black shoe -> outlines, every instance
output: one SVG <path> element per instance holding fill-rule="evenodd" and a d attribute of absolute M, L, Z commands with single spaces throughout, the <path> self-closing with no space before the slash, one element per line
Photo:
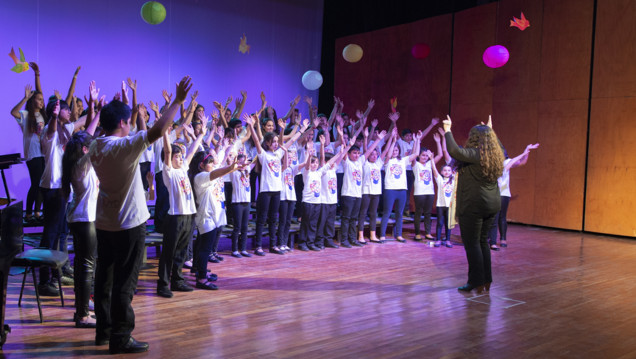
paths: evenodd
<path fill-rule="evenodd" d="M 189 292 L 193 291 L 193 287 L 190 286 L 184 282 L 180 281 L 171 285 L 170 289 L 173 291 L 184 292 Z"/>
<path fill-rule="evenodd" d="M 284 253 L 286 252 L 279 250 L 281 249 L 275 248 L 270 248 L 269 252 L 272 253 L 282 255 L 286 254 Z"/>
<path fill-rule="evenodd" d="M 501 249 L 496 245 L 490 245 L 490 249 L 493 251 L 498 251 Z"/>
<path fill-rule="evenodd" d="M 330 241 L 325 243 L 325 247 L 332 248 L 336 248 L 336 249 L 340 247 L 336 244 Z"/>
<path fill-rule="evenodd" d="M 215 263 L 220 263 L 220 261 L 217 257 L 212 254 L 208 257 L 208 262 Z"/>
<path fill-rule="evenodd" d="M 346 242 L 341 242 L 340 246 L 347 248 L 352 248 L 352 245 L 345 241 Z"/>
<path fill-rule="evenodd" d="M 315 246 L 321 250 L 324 250 L 325 248 L 325 246 L 323 245 L 322 245 Z"/>
<path fill-rule="evenodd" d="M 146 342 L 140 342 L 136 340 L 131 336 L 125 344 L 117 346 L 109 345 L 109 354 L 128 353 L 139 353 L 148 351 L 150 345 Z"/>
<path fill-rule="evenodd" d="M 238 252 L 233 252 L 232 251 L 231 256 L 237 258 L 242 258 L 242 255 Z"/>
<path fill-rule="evenodd" d="M 299 250 L 304 251 L 309 251 L 309 249 L 307 245 L 305 244 L 300 244 L 298 247 Z"/>
<path fill-rule="evenodd" d="M 54 284 L 50 282 L 46 282 L 38 285 L 38 291 L 40 296 L 59 296 L 60 294 L 59 290 L 58 289 Z"/>
<path fill-rule="evenodd" d="M 320 248 L 314 245 L 315 244 L 312 244 L 308 245 L 308 248 L 313 251 L 320 251 Z"/>
<path fill-rule="evenodd" d="M 211 273 L 207 275 L 207 280 L 213 282 L 213 281 L 217 281 L 218 279 L 218 278 L 217 274 Z"/>
<path fill-rule="evenodd" d="M 212 284 L 209 280 L 204 283 L 197 281 L 195 286 L 197 289 L 212 290 L 216 290 L 219 288 L 213 282 Z"/>
<path fill-rule="evenodd" d="M 241 253 L 240 251 L 240 255 L 243 257 L 252 257 L 252 255 L 246 251 L 242 251 Z"/>
<path fill-rule="evenodd" d="M 171 290 L 166 286 L 160 286 L 162 287 L 158 287 L 156 292 L 157 294 L 158 295 L 165 298 L 172 298 L 173 296 L 173 294 Z"/>
<path fill-rule="evenodd" d="M 108 345 L 109 343 L 109 338 L 107 337 L 96 337 L 95 341 L 95 345 L 97 346 Z"/>
<path fill-rule="evenodd" d="M 215 252 L 211 254 L 213 255 L 212 256 L 219 260 L 219 261 L 223 261 L 225 259 L 221 256 L 216 252 Z"/>
<path fill-rule="evenodd" d="M 358 247 L 363 247 L 364 245 L 356 240 L 350 243 L 352 244 L 350 245 Z"/>
<path fill-rule="evenodd" d="M 266 255 L 264 251 L 262 249 L 259 249 L 255 250 L 254 254 L 258 256 L 264 256 Z"/>
<path fill-rule="evenodd" d="M 478 295 L 483 293 L 485 288 L 484 285 L 478 286 L 474 286 L 469 284 L 465 284 L 464 286 L 458 288 L 459 291 L 466 292 L 471 292 L 472 290 L 476 290 Z"/>
<path fill-rule="evenodd" d="M 500 247 L 504 248 L 508 247 L 507 242 L 506 240 L 500 240 Z"/>

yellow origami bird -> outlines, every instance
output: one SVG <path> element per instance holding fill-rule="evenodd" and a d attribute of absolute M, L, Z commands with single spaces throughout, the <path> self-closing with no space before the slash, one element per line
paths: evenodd
<path fill-rule="evenodd" d="M 397 104 L 397 97 L 394 97 L 390 99 L 391 109 L 394 114 L 396 112 Z"/>
<path fill-rule="evenodd" d="M 246 40 L 246 36 L 244 33 L 243 36 L 240 38 L 239 51 L 240 52 L 244 54 L 247 53 L 249 54 L 250 49 L 250 45 L 247 45 Z"/>
<path fill-rule="evenodd" d="M 15 64 L 15 66 L 10 70 L 17 73 L 21 73 L 26 71 L 29 70 L 29 66 L 28 62 L 25 61 L 25 57 L 21 48 L 19 48 L 20 58 L 18 59 L 12 46 L 11 52 L 8 55 L 12 58 Z"/>

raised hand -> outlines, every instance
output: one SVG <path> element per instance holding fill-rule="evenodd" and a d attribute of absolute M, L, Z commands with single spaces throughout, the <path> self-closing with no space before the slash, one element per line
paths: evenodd
<path fill-rule="evenodd" d="M 420 130 L 419 130 L 416 135 L 416 138 L 418 141 L 422 139 L 423 137 L 423 132 Z"/>
<path fill-rule="evenodd" d="M 193 137 L 195 137 L 194 134 L 194 130 L 191 124 L 190 123 L 188 124 L 184 124 L 183 127 L 185 131 Z"/>
<path fill-rule="evenodd" d="M 303 132 L 309 128 L 310 124 L 310 120 L 308 119 L 304 119 L 302 125 L 302 130 Z"/>
<path fill-rule="evenodd" d="M 443 127 L 445 132 L 447 132 L 451 130 L 452 125 L 452 121 L 449 115 L 447 115 L 447 120 L 446 118 L 443 122 Z"/>
<path fill-rule="evenodd" d="M 184 102 L 190 89 L 191 89 L 192 85 L 190 76 L 186 76 L 182 78 L 182 80 L 177 84 L 176 89 L 176 93 L 175 102 L 181 104 Z"/>
<path fill-rule="evenodd" d="M 444 135 L 445 132 L 442 127 L 438 127 L 438 132 L 441 136 L 445 136 Z"/>
<path fill-rule="evenodd" d="M 58 90 L 55 89 L 54 92 L 55 97 L 59 100 L 63 99 L 62 98 L 62 95 L 60 94 Z"/>
<path fill-rule="evenodd" d="M 75 74 L 74 72 L 74 77 L 78 77 L 77 76 L 81 68 L 81 66 L 78 66 L 76 69 Z"/>
<path fill-rule="evenodd" d="M 31 98 L 33 94 L 32 87 L 30 84 L 27 84 L 25 87 L 25 99 L 27 99 L 27 100 Z"/>
<path fill-rule="evenodd" d="M 218 120 L 219 118 L 219 112 L 217 110 L 213 110 L 211 116 L 214 121 Z"/>
<path fill-rule="evenodd" d="M 433 136 L 434 141 L 437 143 L 439 143 L 441 141 L 441 137 L 440 136 L 438 133 L 434 133 Z"/>
<path fill-rule="evenodd" d="M 390 113 L 388 117 L 392 122 L 396 122 L 399 118 L 400 116 L 399 112 L 393 112 L 395 113 Z"/>
<path fill-rule="evenodd" d="M 525 152 L 529 152 L 531 150 L 536 149 L 538 148 L 540 144 L 538 143 L 534 144 L 530 144 L 526 147 Z"/>
<path fill-rule="evenodd" d="M 325 144 L 325 137 L 322 133 L 319 137 L 319 141 L 323 147 Z"/>
<path fill-rule="evenodd" d="M 365 127 L 363 132 L 364 138 L 368 138 L 369 134 L 369 130 L 368 127 Z"/>
<path fill-rule="evenodd" d="M 427 150 L 426 153 L 427 157 L 428 155 L 429 161 L 434 158 L 434 156 L 432 152 L 433 151 Z"/>
<path fill-rule="evenodd" d="M 310 106 L 312 106 L 312 101 L 313 101 L 311 97 L 307 96 L 305 96 L 304 101 Z"/>
<path fill-rule="evenodd" d="M 208 128 L 207 126 L 209 121 L 209 117 L 202 115 L 204 114 L 199 114 L 199 116 L 198 117 L 201 123 L 201 134 L 204 135 L 206 134 Z"/>
<path fill-rule="evenodd" d="M 378 134 L 379 141 L 380 140 L 381 140 L 386 137 L 387 133 L 387 132 L 388 131 L 384 130 Z"/>
<path fill-rule="evenodd" d="M 32 70 L 33 68 L 33 71 L 37 74 L 39 74 L 40 70 L 39 71 L 39 67 L 36 62 L 29 62 L 29 65 Z"/>
<path fill-rule="evenodd" d="M 127 104 L 129 102 L 128 93 L 128 89 L 126 85 L 125 81 L 122 81 L 122 87 L 121 85 L 122 93 L 123 102 Z"/>
<path fill-rule="evenodd" d="M 290 104 L 290 106 L 294 106 L 294 107 L 299 103 L 301 98 L 300 95 L 297 95 L 292 101 Z"/>
<path fill-rule="evenodd" d="M 371 125 L 373 128 L 377 128 L 377 127 L 379 123 L 378 119 L 374 119 L 371 121 Z"/>
<path fill-rule="evenodd" d="M 162 96 L 164 99 L 166 104 L 167 104 L 171 103 L 173 94 L 168 94 L 166 90 L 162 90 Z"/>
<path fill-rule="evenodd" d="M 132 91 L 136 91 L 137 89 L 137 81 L 135 80 L 131 80 L 131 78 L 127 78 L 127 82 L 129 89 L 130 87 Z"/>
<path fill-rule="evenodd" d="M 267 103 L 265 94 L 263 93 L 265 92 L 261 92 L 260 97 L 262 103 L 262 107 L 265 107 L 266 103 Z"/>
<path fill-rule="evenodd" d="M 278 126 L 283 130 L 285 129 L 286 125 L 285 121 L 281 118 L 279 118 L 277 122 L 278 122 Z"/>
<path fill-rule="evenodd" d="M 120 101 L 121 99 L 121 94 L 118 92 L 116 92 L 115 96 L 114 94 L 113 100 L 115 100 Z"/>
<path fill-rule="evenodd" d="M 251 126 L 254 126 L 255 122 L 254 117 L 246 113 L 244 113 L 243 116 L 244 119 L 247 124 Z"/>
<path fill-rule="evenodd" d="M 229 96 L 228 99 L 227 99 L 224 107 L 226 107 L 232 102 L 233 98 L 232 96 Z"/>
<path fill-rule="evenodd" d="M 237 98 L 235 100 L 235 108 L 236 108 L 240 107 L 242 100 L 243 99 Z"/>
<path fill-rule="evenodd" d="M 192 93 L 191 97 L 191 101 L 194 102 L 195 102 L 198 96 L 198 90 L 196 90 Z"/>
<path fill-rule="evenodd" d="M 355 145 L 356 139 L 355 137 L 352 137 L 349 142 L 349 147 L 350 147 L 354 145 Z"/>
<path fill-rule="evenodd" d="M 145 121 L 148 117 L 149 118 L 145 104 L 142 103 L 138 105 L 139 116 L 140 115 Z"/>
<path fill-rule="evenodd" d="M 375 100 L 374 99 L 370 99 L 368 103 L 368 108 L 371 109 L 373 108 L 375 104 Z"/>
<path fill-rule="evenodd" d="M 313 120 L 313 124 L 314 128 L 318 128 L 320 124 L 320 119 L 318 118 L 314 118 Z"/>
<path fill-rule="evenodd" d="M 53 112 L 54 117 L 57 118 L 58 118 L 60 111 L 60 102 L 59 98 L 56 102 Z"/>
<path fill-rule="evenodd" d="M 159 110 L 158 105 L 151 100 L 150 99 L 149 103 L 151 110 L 152 110 L 157 113 L 159 112 Z"/>
<path fill-rule="evenodd" d="M 89 99 L 91 102 L 96 101 L 98 100 L 99 94 L 100 89 L 98 89 L 97 90 L 95 81 L 91 81 L 89 84 Z"/>
<path fill-rule="evenodd" d="M 395 138 L 399 137 L 398 136 L 398 131 L 397 127 L 395 127 L 392 129 L 392 133 L 391 135 Z"/>
<path fill-rule="evenodd" d="M 436 125 L 440 122 L 440 119 L 436 117 L 435 117 L 431 119 L 431 125 L 435 126 Z"/>

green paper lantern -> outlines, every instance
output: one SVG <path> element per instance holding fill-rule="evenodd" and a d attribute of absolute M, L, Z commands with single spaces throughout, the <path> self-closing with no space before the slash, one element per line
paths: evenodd
<path fill-rule="evenodd" d="M 166 15 L 166 10 L 164 6 L 160 3 L 155 1 L 149 1 L 144 4 L 141 9 L 141 15 L 144 21 L 149 24 L 154 25 L 162 23 L 165 19 Z"/>

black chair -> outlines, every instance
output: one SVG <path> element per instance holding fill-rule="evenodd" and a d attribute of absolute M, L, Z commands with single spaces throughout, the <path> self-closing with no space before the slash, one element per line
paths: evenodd
<path fill-rule="evenodd" d="M 68 261 L 68 255 L 62 251 L 36 248 L 32 249 L 24 250 L 23 238 L 24 236 L 22 226 L 22 211 L 20 210 L 18 219 L 12 222 L 13 226 L 12 231 L 12 236 L 17 237 L 22 249 L 21 253 L 17 254 L 11 263 L 12 267 L 25 267 L 18 305 L 21 306 L 21 302 L 28 272 L 32 272 L 40 320 L 40 323 L 43 323 L 43 318 L 40 299 L 37 282 L 36 273 L 36 268 L 47 266 L 58 273 L 58 286 L 60 294 L 61 306 L 64 307 L 64 300 L 61 282 L 62 270 L 63 265 Z"/>
<path fill-rule="evenodd" d="M 7 335 L 11 330 L 8 325 L 4 323 L 5 317 L 6 299 L 8 279 L 11 264 L 16 254 L 22 250 L 22 211 L 23 205 L 21 201 L 1 209 L 0 236 L 0 286 L 2 289 L 2 298 L 0 312 L 1 312 L 0 323 L 0 350 L 6 341 Z"/>

